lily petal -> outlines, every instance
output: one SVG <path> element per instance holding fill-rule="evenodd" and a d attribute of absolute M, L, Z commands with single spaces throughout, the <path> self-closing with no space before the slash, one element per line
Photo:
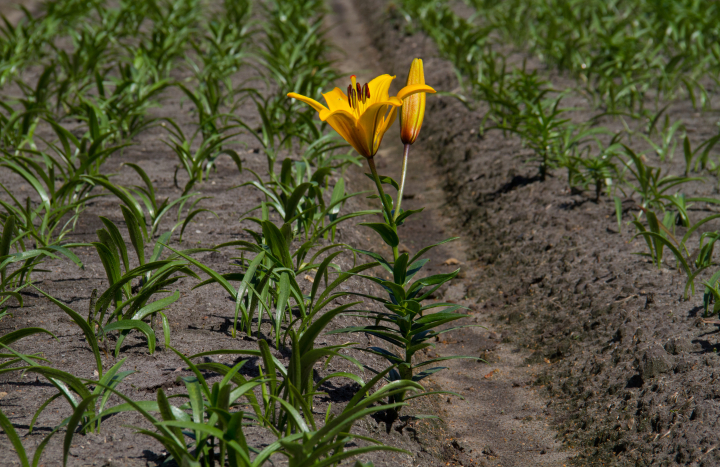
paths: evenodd
<path fill-rule="evenodd" d="M 397 97 L 402 100 L 411 95 L 421 92 L 432 93 L 437 93 L 432 87 L 422 84 L 418 84 L 416 85 L 412 85 L 404 87 L 398 92 Z"/>
<path fill-rule="evenodd" d="M 368 107 L 358 120 L 358 127 L 360 127 L 364 136 L 364 139 L 368 147 L 372 149 L 372 155 L 375 155 L 375 149 L 378 145 L 374 144 L 378 138 L 383 136 L 378 134 L 378 129 L 383 125 L 389 108 L 394 110 L 395 106 L 389 102 L 377 102 Z"/>
<path fill-rule="evenodd" d="M 371 150 L 372 146 L 367 144 L 367 142 L 363 135 L 362 129 L 357 123 L 357 121 L 353 115 L 346 111 L 339 110 L 334 112 L 329 111 L 321 113 L 321 120 L 325 121 L 357 151 L 361 155 L 365 157 L 372 157 Z"/>
<path fill-rule="evenodd" d="M 379 126 L 376 131 L 376 135 L 373 144 L 373 154 L 377 153 L 378 149 L 387 130 L 391 127 L 395 120 L 398 114 L 397 107 L 392 107 L 388 116 L 383 118 L 383 120 Z"/>
<path fill-rule="evenodd" d="M 391 76 L 386 74 L 377 77 L 368 83 L 368 85 L 370 92 L 370 99 L 367 105 L 371 105 L 378 102 L 386 101 L 389 99 L 389 95 L 388 91 L 391 83 L 395 76 Z"/>
<path fill-rule="evenodd" d="M 309 105 L 314 108 L 317 112 L 321 112 L 324 110 L 329 110 L 325 106 L 313 99 L 305 96 L 300 95 L 296 93 L 288 93 L 287 96 L 301 101 Z"/>
<path fill-rule="evenodd" d="M 351 112 L 351 109 L 349 105 L 347 96 L 340 88 L 336 87 L 331 91 L 327 93 L 323 94 L 323 96 L 327 104 L 330 111 L 343 110 Z"/>
<path fill-rule="evenodd" d="M 357 120 L 353 113 L 348 110 L 339 109 L 337 110 L 332 110 L 326 109 L 321 111 L 319 115 L 321 121 L 326 121 L 331 117 L 336 114 L 342 114 L 353 121 Z"/>

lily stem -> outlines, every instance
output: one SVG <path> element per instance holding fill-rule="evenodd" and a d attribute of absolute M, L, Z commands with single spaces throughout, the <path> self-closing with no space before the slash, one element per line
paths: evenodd
<path fill-rule="evenodd" d="M 407 165 L 411 144 L 405 144 L 404 147 L 402 166 L 401 179 L 397 199 L 393 220 L 395 223 L 401 211 L 400 208 L 403 196 L 405 181 L 406 179 Z"/>
<path fill-rule="evenodd" d="M 389 205 L 387 200 L 374 162 L 374 158 L 368 158 L 368 163 L 380 197 L 381 201 L 386 213 L 386 217 L 388 221 L 388 225 L 397 233 L 397 230 L 395 225 L 391 207 Z M 392 247 L 394 259 L 396 261 L 399 255 L 398 246 Z"/>

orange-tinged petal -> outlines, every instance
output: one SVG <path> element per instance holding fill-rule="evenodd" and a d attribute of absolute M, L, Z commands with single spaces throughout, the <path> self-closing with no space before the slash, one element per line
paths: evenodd
<path fill-rule="evenodd" d="M 327 104 L 330 111 L 343 110 L 351 112 L 351 109 L 349 105 L 347 96 L 340 88 L 336 87 L 331 91 L 322 95 L 325 99 Z"/>
<path fill-rule="evenodd" d="M 413 144 L 416 140 L 420 132 L 424 118 L 426 98 L 426 92 L 435 93 L 434 89 L 429 86 L 425 85 L 423 64 L 421 59 L 414 59 L 411 65 L 407 80 L 406 85 L 398 94 L 399 98 L 403 99 L 403 104 L 400 112 L 401 124 L 401 129 L 400 133 L 402 142 L 406 145 Z"/>
<path fill-rule="evenodd" d="M 339 109 L 333 111 L 326 109 L 319 113 L 320 121 L 325 121 L 332 116 L 336 114 L 342 114 L 354 121 L 358 121 L 357 120 L 353 113 L 347 110 Z"/>
<path fill-rule="evenodd" d="M 367 142 L 361 127 L 357 124 L 357 120 L 348 112 L 340 110 L 333 112 L 327 112 L 321 115 L 321 119 L 326 122 L 361 155 L 368 158 L 374 155 L 371 151 L 371 146 L 367 145 Z"/>
<path fill-rule="evenodd" d="M 379 147 L 379 143 L 382 139 L 382 133 L 387 130 L 387 125 L 385 125 L 386 115 L 389 109 L 394 113 L 395 106 L 389 102 L 378 102 L 371 105 L 360 117 L 358 121 L 358 125 L 361 129 L 367 145 L 371 150 L 371 155 L 374 156 Z"/>
<path fill-rule="evenodd" d="M 287 96 L 301 101 L 309 105 L 314 108 L 317 112 L 321 112 L 328 109 L 320 103 L 313 99 L 305 96 L 300 95 L 296 93 L 288 93 Z"/>
<path fill-rule="evenodd" d="M 378 102 L 389 101 L 389 93 L 388 93 L 390 85 L 395 76 L 391 76 L 386 74 L 377 77 L 368 83 L 368 85 L 370 92 L 370 98 L 368 101 L 367 105 L 371 105 Z"/>
<path fill-rule="evenodd" d="M 377 129 L 374 141 L 373 154 L 377 153 L 377 152 L 382 141 L 383 137 L 387 130 L 391 127 L 395 120 L 397 116 L 397 107 L 392 107 L 389 115 L 383 118 L 383 121 Z"/>
<path fill-rule="evenodd" d="M 383 132 L 390 128 L 391 127 L 395 120 L 397 116 L 397 108 L 395 107 L 394 106 L 389 116 L 385 119 L 386 121 L 385 127 L 383 131 Z"/>
<path fill-rule="evenodd" d="M 407 97 L 420 92 L 427 93 L 437 93 L 432 87 L 422 84 L 418 85 L 409 85 L 404 87 L 398 92 L 397 97 L 403 100 Z"/>

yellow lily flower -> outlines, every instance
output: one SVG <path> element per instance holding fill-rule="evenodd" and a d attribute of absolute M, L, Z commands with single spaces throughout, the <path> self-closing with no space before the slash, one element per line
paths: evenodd
<path fill-rule="evenodd" d="M 378 150 L 384 134 L 394 121 L 397 115 L 396 110 L 401 106 L 404 98 L 419 92 L 435 92 L 432 88 L 423 84 L 407 86 L 401 89 L 396 96 L 389 96 L 388 90 L 392 81 L 395 77 L 386 74 L 377 77 L 362 87 L 357 83 L 355 75 L 351 76 L 352 84 L 348 86 L 347 94 L 339 88 L 335 88 L 330 92 L 323 94 L 327 107 L 311 98 L 294 93 L 288 93 L 288 97 L 294 98 L 306 103 L 319 112 L 320 119 L 327 122 L 336 131 L 361 155 L 371 160 Z"/>

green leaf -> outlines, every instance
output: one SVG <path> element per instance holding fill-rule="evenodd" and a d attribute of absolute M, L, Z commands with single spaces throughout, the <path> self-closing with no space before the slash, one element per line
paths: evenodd
<path fill-rule="evenodd" d="M 11 332 L 0 337 L 0 344 L 8 346 L 18 340 L 33 334 L 41 333 L 45 333 L 51 336 L 56 339 L 57 338 L 53 333 L 42 328 L 31 327 L 29 328 L 24 328 Z"/>
<path fill-rule="evenodd" d="M 357 252 L 369 256 L 374 259 L 378 261 L 382 267 L 392 274 L 393 272 L 393 268 L 387 260 L 381 255 L 377 253 L 371 251 L 359 249 L 352 249 L 353 252 Z"/>
<path fill-rule="evenodd" d="M 204 412 L 204 403 L 202 395 L 202 387 L 197 377 L 193 376 L 186 377 L 181 377 L 184 383 L 188 392 L 189 399 L 192 411 L 192 422 L 199 423 L 203 422 Z"/>
<path fill-rule="evenodd" d="M 80 327 L 84 334 L 87 341 L 90 346 L 95 358 L 99 376 L 102 377 L 103 371 L 102 362 L 95 333 L 86 320 L 75 311 L 63 303 L 33 285 L 35 289 L 55 304 L 68 315 Z"/>
<path fill-rule="evenodd" d="M 322 277 L 326 274 L 328 267 L 334 258 L 338 256 L 343 251 L 336 251 L 325 258 L 318 268 L 315 277 L 311 291 L 310 298 L 310 302 L 313 303 L 317 293 L 317 291 L 322 281 Z"/>
<path fill-rule="evenodd" d="M 130 269 L 129 265 L 129 261 L 127 251 L 123 238 L 115 224 L 106 218 L 102 216 L 99 217 L 106 229 L 110 235 L 115 245 L 119 250 L 121 259 L 122 259 L 125 270 L 126 272 Z"/>
<path fill-rule="evenodd" d="M 126 222 L 130 239 L 138 257 L 139 262 L 141 266 L 145 264 L 144 242 L 142 234 L 135 215 L 133 213 L 127 206 L 121 205 L 122 214 Z"/>
<path fill-rule="evenodd" d="M 158 388 L 157 395 L 157 405 L 158 409 L 164 421 L 175 421 L 176 419 L 173 413 L 174 407 L 171 406 L 162 388 Z M 181 443 L 185 448 L 186 446 L 184 437 L 180 428 L 174 427 L 171 430 L 175 436 L 178 443 Z"/>
<path fill-rule="evenodd" d="M 458 269 L 450 273 L 444 274 L 439 274 L 426 277 L 418 280 L 413 283 L 408 291 L 408 295 L 412 297 L 412 292 L 416 291 L 425 286 L 440 285 L 444 283 L 453 279 L 460 271 L 459 267 Z"/>
<path fill-rule="evenodd" d="M 83 176 L 83 178 L 94 184 L 99 184 L 119 198 L 130 210 L 136 219 L 139 226 L 143 228 L 144 237 L 148 239 L 148 233 L 146 227 L 146 221 L 141 207 L 137 200 L 123 187 L 114 185 L 104 178 L 96 176 Z"/>
<path fill-rule="evenodd" d="M 63 255 L 75 263 L 79 267 L 84 270 L 84 266 L 78 257 L 67 248 L 65 248 L 69 245 L 62 246 L 58 245 L 46 245 L 48 246 L 41 247 L 40 250 L 45 250 L 45 251 L 49 250 L 57 252 Z M 49 255 L 53 258 L 55 256 Z"/>
<path fill-rule="evenodd" d="M 280 230 L 271 221 L 262 221 L 262 225 L 263 235 L 274 256 L 279 259 L 284 267 L 292 269 L 293 266 L 288 244 L 287 243 L 285 237 Z"/>
<path fill-rule="evenodd" d="M 154 331 L 143 321 L 135 320 L 120 320 L 107 325 L 103 328 L 105 333 L 118 330 L 122 331 L 125 330 L 137 330 L 143 333 L 147 338 L 150 355 L 154 353 L 156 343 Z M 118 353 L 120 348 L 116 348 L 116 356 Z"/>
<path fill-rule="evenodd" d="M 621 199 L 617 196 L 616 196 L 612 199 L 614 199 L 615 210 L 618 226 L 618 232 L 621 233 L 622 231 L 622 203 Z"/>
<path fill-rule="evenodd" d="M 294 216 L 295 211 L 301 199 L 307 190 L 315 184 L 309 182 L 305 182 L 296 187 L 290 196 L 285 204 L 284 209 L 285 210 L 284 221 L 287 222 L 291 220 Z"/>
<path fill-rule="evenodd" d="M 165 347 L 169 347 L 171 344 L 171 330 L 168 318 L 163 312 L 158 312 L 161 316 L 163 329 L 164 343 Z"/>
<path fill-rule="evenodd" d="M 405 300 L 406 300 L 406 292 L 402 286 L 392 282 L 388 281 L 382 281 L 381 284 L 385 289 L 392 293 L 395 300 L 398 304 Z"/>
<path fill-rule="evenodd" d="M 133 163 L 126 162 L 122 165 L 130 166 L 141 178 L 145 184 L 147 188 L 150 199 L 154 202 L 156 197 L 155 195 L 154 188 L 152 182 L 150 178 L 144 170 L 138 165 Z"/>
<path fill-rule="evenodd" d="M 9 168 L 19 175 L 29 183 L 30 183 L 40 197 L 42 203 L 49 207 L 51 204 L 51 200 L 47 193 L 47 192 L 38 179 L 20 165 L 14 162 L 5 160 L 0 166 L 5 166 Z"/>
<path fill-rule="evenodd" d="M 24 371 L 38 373 L 49 379 L 55 383 L 62 382 L 68 386 L 83 399 L 89 396 L 90 393 L 83 383 L 76 377 L 66 372 L 49 367 L 39 365 L 24 368 Z"/>
<path fill-rule="evenodd" d="M 361 223 L 360 225 L 369 227 L 378 233 L 386 244 L 387 244 L 394 248 L 399 245 L 399 239 L 397 234 L 391 227 L 386 224 L 382 223 Z"/>
<path fill-rule="evenodd" d="M 345 196 L 345 183 L 344 178 L 339 178 L 334 186 L 328 210 L 328 214 L 333 215 L 338 214 L 341 208 L 341 204 L 340 200 Z"/>
<path fill-rule="evenodd" d="M 67 425 L 66 433 L 63 444 L 63 466 L 67 465 L 67 460 L 69 452 L 75 432 L 75 429 L 85 414 L 87 408 L 99 395 L 90 395 L 82 400 L 75 409 L 72 416 L 71 416 Z"/>
<path fill-rule="evenodd" d="M 114 285 L 120 278 L 121 275 L 119 263 L 115 260 L 115 256 L 111 250 L 104 244 L 99 242 L 94 242 L 91 244 L 95 247 L 98 254 L 104 267 L 108 281 L 110 286 Z M 119 288 L 115 296 L 115 300 L 120 301 L 120 291 Z"/>
<path fill-rule="evenodd" d="M 403 211 L 398 215 L 395 221 L 397 225 L 402 225 L 404 221 L 412 215 L 422 212 L 425 208 L 419 208 L 421 209 Z"/>
<path fill-rule="evenodd" d="M 180 297 L 179 291 L 175 291 L 172 295 L 153 302 L 143 307 L 139 310 L 133 315 L 132 320 L 141 320 L 150 314 L 155 313 L 166 308 L 168 306 L 177 301 Z"/>
<path fill-rule="evenodd" d="M 405 279 L 406 283 L 414 277 L 430 259 L 426 258 L 420 260 L 416 261 L 409 266 L 407 271 L 407 275 Z"/>
<path fill-rule="evenodd" d="M 7 216 L 3 225 L 3 229 L 2 236 L 0 239 L 0 257 L 8 256 L 10 249 L 11 243 L 15 229 L 16 219 L 14 215 Z"/>
<path fill-rule="evenodd" d="M 143 285 L 139 294 L 118 305 L 117 312 L 132 301 L 137 299 L 143 294 L 152 291 L 150 284 L 178 270 L 182 270 L 187 274 L 188 271 L 183 268 L 188 264 L 183 261 L 175 261 L 163 260 L 161 261 L 149 262 L 130 271 L 125 274 L 117 281 L 112 286 L 108 287 L 98 299 L 95 306 L 96 310 L 106 309 L 116 292 L 126 287 L 134 278 L 148 274 L 150 271 L 157 270 L 150 280 Z"/>
<path fill-rule="evenodd" d="M 428 251 L 433 248 L 452 241 L 459 239 L 459 237 L 453 237 L 448 239 L 447 239 L 429 246 L 423 248 L 414 255 L 409 261 L 410 264 L 412 264 Z"/>
<path fill-rule="evenodd" d="M 383 184 L 387 184 L 392 186 L 397 190 L 399 191 L 399 185 L 395 180 L 388 176 L 379 176 L 380 182 Z M 374 182 L 375 180 L 372 174 L 368 173 L 364 173 L 368 178 Z"/>
<path fill-rule="evenodd" d="M 153 248 L 153 252 L 150 259 L 151 262 L 158 261 L 161 255 L 165 245 L 167 244 L 173 232 L 166 232 L 161 234 Z M 190 250 L 183 250 L 187 252 Z"/>
<path fill-rule="evenodd" d="M 175 253 L 184 258 L 210 276 L 222 286 L 231 296 L 235 297 L 236 293 L 235 288 L 220 274 L 215 271 L 211 268 L 198 261 L 193 258 L 162 243 L 160 244 L 166 247 Z"/>
<path fill-rule="evenodd" d="M 299 340 L 299 346 L 300 356 L 310 351 L 313 347 L 315 340 L 320 333 L 337 315 L 362 302 L 352 302 L 335 308 L 324 313 L 305 329 Z"/>
<path fill-rule="evenodd" d="M 25 449 L 18 435 L 10 421 L 0 409 L 0 426 L 3 430 L 13 446 L 19 460 L 23 467 L 29 467 L 29 465 Z"/>
<path fill-rule="evenodd" d="M 248 267 L 236 294 L 235 298 L 236 302 L 232 335 L 235 337 L 237 325 L 238 315 L 242 305 L 245 296 L 250 288 L 257 269 L 265 256 L 265 251 L 262 251 L 255 257 Z"/>
<path fill-rule="evenodd" d="M 405 284 L 407 271 L 407 267 L 409 255 L 407 253 L 403 253 L 403 254 L 399 256 L 394 265 L 393 273 L 395 284 L 402 286 Z"/>
<path fill-rule="evenodd" d="M 280 348 L 280 334 L 281 324 L 290 295 L 290 286 L 289 273 L 283 272 L 280 276 L 280 281 L 279 286 L 278 297 L 276 305 L 275 322 L 275 327 L 276 347 Z"/>

